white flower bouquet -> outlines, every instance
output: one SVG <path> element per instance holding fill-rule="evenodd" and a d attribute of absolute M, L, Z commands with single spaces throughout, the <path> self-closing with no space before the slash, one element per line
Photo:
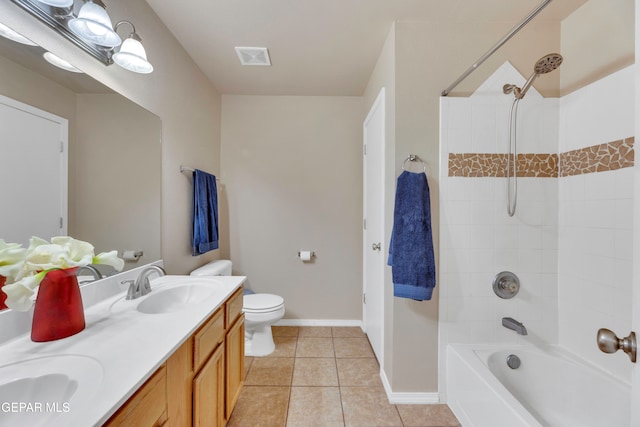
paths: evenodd
<path fill-rule="evenodd" d="M 108 264 L 120 272 L 124 266 L 124 261 L 117 256 L 117 251 L 103 252 L 96 256 L 94 252 L 94 246 L 87 242 L 74 239 L 68 236 L 52 237 L 51 243 L 38 237 L 32 237 L 28 248 L 22 248 L 20 244 L 8 243 L 0 238 L 0 275 L 6 277 L 6 284 L 1 289 L 7 296 L 5 303 L 9 308 L 19 311 L 27 311 L 33 304 L 36 298 L 39 285 L 49 271 L 57 269 L 64 269 L 85 266 L 91 264 Z"/>

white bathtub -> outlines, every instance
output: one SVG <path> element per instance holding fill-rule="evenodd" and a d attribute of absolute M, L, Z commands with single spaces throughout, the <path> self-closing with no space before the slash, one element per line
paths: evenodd
<path fill-rule="evenodd" d="M 630 426 L 630 385 L 611 378 L 602 372 L 585 364 L 558 348 L 552 347 L 543 350 L 532 346 L 504 345 L 454 345 L 447 347 L 447 402 L 464 427 L 620 427 Z M 506 359 L 509 354 L 516 354 L 521 359 L 521 366 L 515 370 L 507 366 Z"/>

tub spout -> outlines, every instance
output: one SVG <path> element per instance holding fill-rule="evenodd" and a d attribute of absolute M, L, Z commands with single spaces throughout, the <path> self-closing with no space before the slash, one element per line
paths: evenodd
<path fill-rule="evenodd" d="M 502 325 L 507 328 L 516 331 L 518 334 L 523 335 L 527 335 L 527 331 L 525 326 L 521 323 L 510 317 L 506 317 L 502 318 Z"/>

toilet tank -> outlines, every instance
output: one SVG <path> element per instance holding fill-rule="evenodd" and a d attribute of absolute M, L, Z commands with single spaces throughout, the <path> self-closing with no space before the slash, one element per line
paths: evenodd
<path fill-rule="evenodd" d="M 232 264 L 230 260 L 217 260 L 206 264 L 196 269 L 189 274 L 195 276 L 232 276 Z"/>

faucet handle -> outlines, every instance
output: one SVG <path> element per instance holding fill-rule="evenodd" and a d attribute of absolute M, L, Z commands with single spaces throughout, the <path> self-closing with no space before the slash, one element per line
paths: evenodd
<path fill-rule="evenodd" d="M 141 283 L 140 284 L 140 295 L 142 296 L 146 295 L 151 292 L 151 288 L 150 283 L 148 276 L 145 276 Z"/>
<path fill-rule="evenodd" d="M 136 281 L 134 280 L 125 280 L 120 282 L 122 283 L 120 284 L 128 284 L 129 286 L 126 297 L 127 301 L 128 300 L 134 299 L 140 296 L 140 288 L 136 285 Z"/>

